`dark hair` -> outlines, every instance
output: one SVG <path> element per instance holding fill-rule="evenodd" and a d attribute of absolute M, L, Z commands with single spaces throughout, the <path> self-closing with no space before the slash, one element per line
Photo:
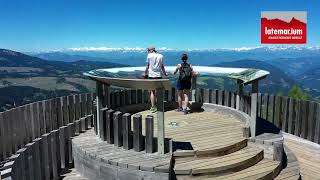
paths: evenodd
<path fill-rule="evenodd" d="M 183 61 L 187 61 L 188 59 L 188 58 L 187 54 L 183 53 L 185 54 L 182 54 L 181 60 Z"/>

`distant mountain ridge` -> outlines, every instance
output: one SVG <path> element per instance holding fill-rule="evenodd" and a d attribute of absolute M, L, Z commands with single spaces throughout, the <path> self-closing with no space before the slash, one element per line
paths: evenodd
<path fill-rule="evenodd" d="M 244 59 L 253 59 L 261 61 L 266 61 L 274 59 L 287 58 L 317 57 L 320 57 L 320 47 L 244 47 L 242 48 L 208 49 L 199 50 L 201 49 L 194 49 L 178 50 L 167 48 L 160 48 L 158 52 L 163 54 L 165 58 L 165 65 L 175 65 L 181 62 L 180 58 L 182 53 L 188 53 L 190 63 L 200 65 L 211 65 L 217 63 L 234 61 Z M 86 59 L 90 61 L 105 61 L 130 65 L 137 66 L 145 65 L 145 62 L 147 53 L 145 48 L 110 48 L 103 47 L 99 48 L 87 48 L 67 49 L 58 51 L 43 53 L 30 53 L 34 56 L 49 60 L 70 61 L 70 59 L 76 59 L 80 60 L 79 57 L 91 57 Z M 68 57 L 64 57 L 58 54 L 62 53 L 69 56 Z"/>

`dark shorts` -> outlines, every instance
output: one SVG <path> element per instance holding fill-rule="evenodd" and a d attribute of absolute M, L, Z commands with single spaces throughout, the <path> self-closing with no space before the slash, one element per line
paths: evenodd
<path fill-rule="evenodd" d="M 191 88 L 191 81 L 178 81 L 177 85 L 177 89 L 180 90 L 190 90 Z"/>
<path fill-rule="evenodd" d="M 162 77 L 148 77 L 148 79 L 162 79 Z"/>

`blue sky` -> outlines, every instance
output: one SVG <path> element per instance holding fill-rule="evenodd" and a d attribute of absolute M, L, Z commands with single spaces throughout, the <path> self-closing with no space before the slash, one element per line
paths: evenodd
<path fill-rule="evenodd" d="M 150 45 L 180 49 L 195 48 L 227 48 L 260 46 L 260 11 L 308 11 L 307 37 L 308 41 L 307 46 L 320 46 L 320 1 L 316 0 L 174 0 L 129 0 L 125 1 L 117 0 L 0 0 L 0 48 L 5 48 L 22 51 L 50 50 L 55 49 L 83 47 L 146 47 Z"/>

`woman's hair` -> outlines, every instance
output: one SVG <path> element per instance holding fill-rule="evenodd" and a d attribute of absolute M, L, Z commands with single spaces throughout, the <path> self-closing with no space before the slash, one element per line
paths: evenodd
<path fill-rule="evenodd" d="M 181 60 L 185 62 L 186 60 L 187 62 L 188 58 L 187 54 L 183 53 L 185 54 L 182 54 Z"/>

